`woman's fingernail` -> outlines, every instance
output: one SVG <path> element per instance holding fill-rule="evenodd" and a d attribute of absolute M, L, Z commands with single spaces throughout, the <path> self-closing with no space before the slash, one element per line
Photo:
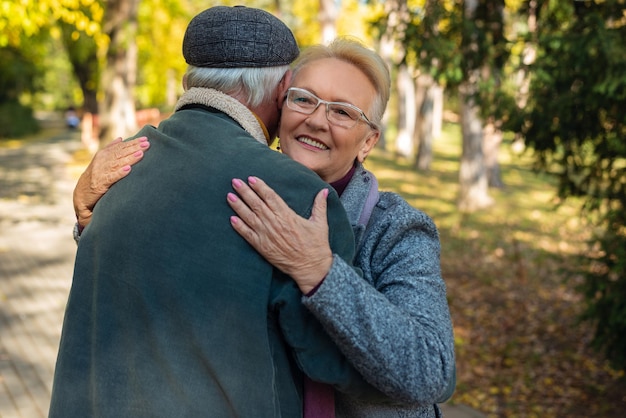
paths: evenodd
<path fill-rule="evenodd" d="M 140 147 L 145 148 L 147 148 L 149 146 L 149 142 L 147 141 L 148 140 L 144 141 L 140 143 Z"/>
<path fill-rule="evenodd" d="M 328 197 L 329 191 L 328 189 L 324 189 L 323 191 L 323 195 L 326 199 L 327 195 Z"/>
<path fill-rule="evenodd" d="M 249 176 L 251 177 L 248 177 L 248 180 L 249 184 L 256 184 L 257 180 L 257 178 L 253 176 Z"/>
<path fill-rule="evenodd" d="M 134 153 L 133 156 L 135 157 L 139 157 L 143 155 L 143 152 L 142 151 L 138 151 Z"/>
<path fill-rule="evenodd" d="M 231 224 L 237 224 L 239 220 L 238 219 L 236 216 L 231 216 L 230 219 Z"/>
<path fill-rule="evenodd" d="M 227 195 L 227 199 L 231 202 L 235 202 L 237 201 L 237 197 L 236 195 L 232 193 L 228 193 Z"/>
<path fill-rule="evenodd" d="M 243 183 L 242 182 L 242 181 L 238 179 L 234 179 L 233 178 L 232 183 L 235 188 L 237 188 L 241 187 Z"/>
<path fill-rule="evenodd" d="M 127 166 L 123 166 L 122 169 L 122 170 L 127 172 L 131 170 L 131 166 L 129 165 L 125 165 Z"/>

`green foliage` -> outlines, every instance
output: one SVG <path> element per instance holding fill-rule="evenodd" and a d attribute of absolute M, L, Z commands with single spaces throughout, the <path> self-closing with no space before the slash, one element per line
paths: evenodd
<path fill-rule="evenodd" d="M 593 344 L 596 348 L 603 351 L 616 369 L 626 369 L 626 275 L 626 236 L 625 232 L 626 218 L 626 210 L 622 203 L 605 215 L 603 225 L 603 234 L 597 238 L 599 256 L 592 260 L 592 266 L 581 289 L 587 300 L 587 308 L 582 318 L 590 321 L 595 324 L 596 329 Z"/>
<path fill-rule="evenodd" d="M 36 88 L 36 81 L 39 74 L 39 70 L 33 61 L 32 57 L 27 56 L 19 49 L 8 46 L 0 49 L 0 138 L 17 137 L 36 132 L 39 128 L 33 117 L 32 110 L 21 104 L 19 100 L 22 95 L 32 93 Z"/>
<path fill-rule="evenodd" d="M 626 147 L 623 142 L 626 134 L 626 53 L 623 41 L 626 37 L 626 26 L 623 20 L 624 0 L 609 0 L 601 2 L 545 2 L 541 9 L 538 39 L 538 57 L 531 69 L 533 74 L 529 106 L 519 122 L 519 128 L 525 135 L 527 143 L 536 151 L 538 167 L 555 174 L 559 181 L 558 192 L 561 197 L 580 196 L 584 198 L 585 213 L 596 222 L 601 232 L 595 240 L 601 251 L 587 277 L 584 290 L 588 307 L 584 317 L 594 321 L 597 326 L 594 344 L 603 349 L 616 368 L 626 368 L 626 267 L 624 249 L 626 245 L 625 220 L 623 214 L 626 209 Z"/>
<path fill-rule="evenodd" d="M 0 138 L 8 138 L 21 137 L 25 135 L 35 133 L 39 131 L 39 126 L 36 120 L 34 119 L 32 109 L 28 108 L 13 100 L 0 103 Z"/>
<path fill-rule="evenodd" d="M 169 90 L 175 88 L 175 96 L 181 93 L 182 87 L 181 79 L 187 66 L 180 52 L 185 29 L 190 19 L 202 9 L 211 6 L 205 3 L 201 7 L 197 5 L 183 5 L 181 1 L 161 0 L 143 0 L 139 6 L 137 44 L 139 52 L 138 63 L 138 82 L 135 91 L 138 107 L 164 107 L 167 102 L 168 95 L 173 93 Z"/>
<path fill-rule="evenodd" d="M 21 50 L 11 47 L 0 48 L 0 103 L 11 101 L 16 102 L 22 93 L 27 92 L 33 92 L 35 85 L 35 79 L 38 72 L 37 68 L 31 58 L 24 55 Z"/>

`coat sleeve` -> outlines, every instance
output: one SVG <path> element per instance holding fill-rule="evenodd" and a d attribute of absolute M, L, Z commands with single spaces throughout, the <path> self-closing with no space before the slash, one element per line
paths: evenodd
<path fill-rule="evenodd" d="M 363 270 L 366 280 L 359 276 L 350 265 L 338 259 L 326 279 L 313 296 L 304 298 L 304 303 L 320 321 L 344 353 L 367 380 L 393 399 L 411 403 L 430 404 L 442 401 L 453 392 L 455 381 L 455 367 L 453 334 L 445 287 L 440 270 L 440 248 L 438 232 L 432 220 L 425 214 L 412 208 L 398 197 L 394 202 L 382 201 L 384 207 L 372 216 L 357 263 Z"/>
<path fill-rule="evenodd" d="M 276 317 L 283 336 L 291 351 L 298 367 L 313 380 L 333 385 L 336 389 L 354 396 L 369 399 L 385 400 L 386 396 L 369 384 L 346 358 L 324 330 L 320 322 L 302 305 L 302 293 L 292 279 L 279 273 L 273 289 L 270 308 Z M 360 272 L 353 270 L 352 261 L 354 254 L 354 239 L 350 224 L 343 208 L 336 194 L 332 191 L 328 198 L 328 206 L 329 238 L 334 260 L 333 265 L 339 263 L 349 269 L 358 277 Z"/>

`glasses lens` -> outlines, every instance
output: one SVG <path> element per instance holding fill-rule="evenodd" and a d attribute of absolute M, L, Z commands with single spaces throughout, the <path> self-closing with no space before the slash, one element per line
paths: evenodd
<path fill-rule="evenodd" d="M 336 104 L 332 103 L 334 104 L 329 104 L 328 117 L 330 121 L 337 124 L 341 126 L 345 126 L 349 127 L 353 126 L 357 123 L 361 116 L 359 111 L 349 106 L 341 104 Z"/>
<path fill-rule="evenodd" d="M 358 108 L 349 104 L 334 102 L 327 102 L 320 99 L 312 93 L 302 89 L 294 88 L 289 88 L 287 96 L 287 106 L 291 109 L 304 114 L 311 114 L 316 110 L 320 103 L 325 103 L 327 110 L 326 114 L 328 119 L 332 124 L 348 128 L 354 127 L 364 115 Z"/>
<path fill-rule="evenodd" d="M 288 106 L 294 110 L 307 114 L 311 114 L 317 107 L 318 101 L 317 97 L 308 92 L 301 90 L 294 90 L 290 89 L 288 92 L 288 96 L 287 101 Z"/>

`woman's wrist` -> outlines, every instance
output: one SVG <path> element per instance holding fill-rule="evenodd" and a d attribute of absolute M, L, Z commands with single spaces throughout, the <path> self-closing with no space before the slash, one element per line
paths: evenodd
<path fill-rule="evenodd" d="M 331 269 L 333 261 L 332 253 L 330 256 L 319 259 L 316 263 L 305 268 L 298 269 L 298 273 L 291 276 L 296 282 L 301 291 L 305 295 L 312 295 L 319 288 Z"/>

